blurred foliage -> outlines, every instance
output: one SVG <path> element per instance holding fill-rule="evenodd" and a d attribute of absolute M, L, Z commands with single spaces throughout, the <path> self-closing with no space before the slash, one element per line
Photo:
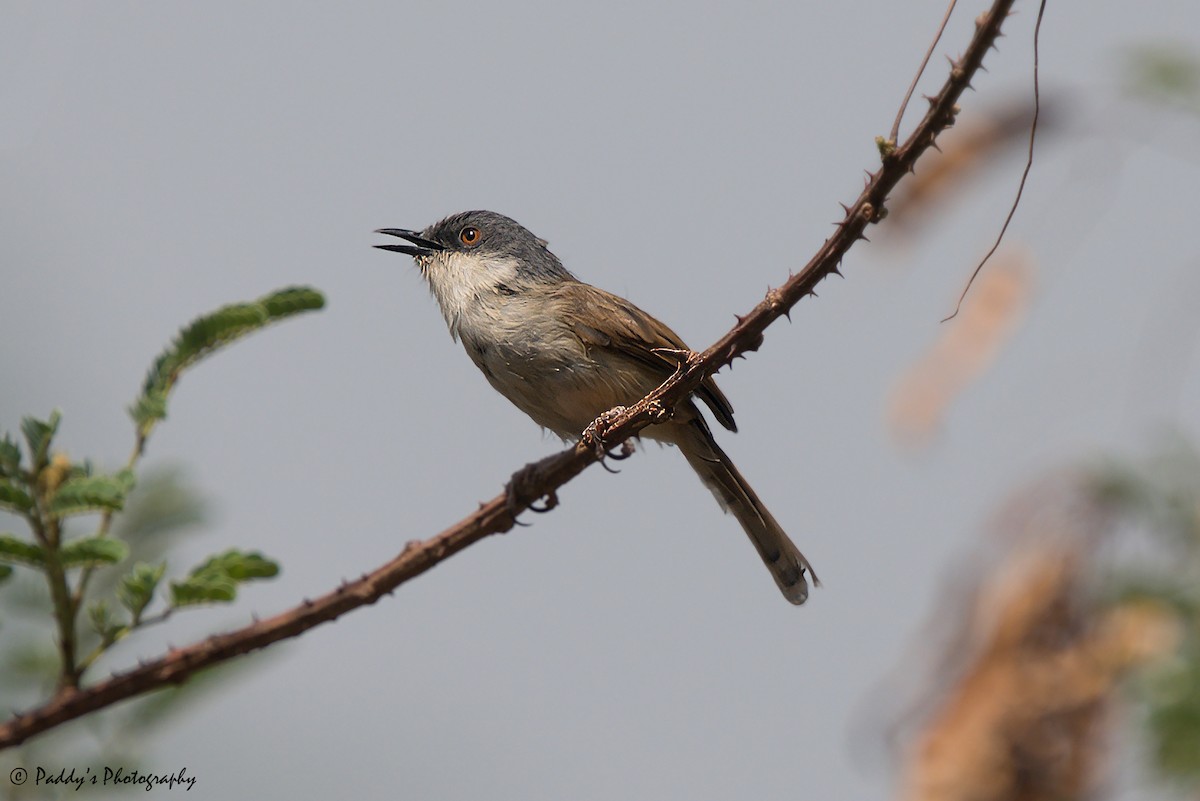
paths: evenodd
<path fill-rule="evenodd" d="M 1111 584 L 1116 603 L 1150 601 L 1171 609 L 1178 625 L 1178 645 L 1169 658 L 1156 661 L 1134 684 L 1135 693 L 1144 710 L 1144 720 L 1156 773 L 1173 783 L 1200 786 L 1200 454 L 1191 446 L 1178 440 L 1143 466 L 1111 466 L 1097 472 L 1093 485 L 1100 499 L 1119 513 L 1123 526 L 1152 540 L 1136 558 L 1123 558 Z"/>
<path fill-rule="evenodd" d="M 159 591 L 169 566 L 167 556 L 183 534 L 203 520 L 202 504 L 177 471 L 160 469 L 139 475 L 138 464 L 153 426 L 166 416 L 168 395 L 183 371 L 222 347 L 270 323 L 323 306 L 324 298 L 315 290 L 293 286 L 252 302 L 225 306 L 190 323 L 156 359 L 130 412 L 135 424 L 135 445 L 126 465 L 111 474 L 95 471 L 90 460 L 75 460 L 53 447 L 63 416 L 56 410 L 45 419 L 25 417 L 20 424 L 22 442 L 7 432 L 0 437 L 0 509 L 26 524 L 27 533 L 0 532 L 0 702 L 12 709 L 35 704 L 57 689 L 84 685 L 87 672 L 120 641 L 145 626 L 164 622 L 180 609 L 234 601 L 239 584 L 277 576 L 278 564 L 256 552 L 231 549 L 209 558 L 170 583 L 169 591 Z M 72 747 L 83 756 L 70 764 L 138 766 L 130 744 L 147 733 L 149 724 L 172 717 L 180 699 L 196 694 L 203 683 L 193 679 L 186 688 L 170 690 L 87 718 L 83 724 L 37 738 L 4 758 L 8 769 L 37 765 L 39 754 L 53 755 L 52 763 L 65 764 Z M 6 798 L 22 798 L 34 790 L 4 783 Z M 80 744 L 81 727 L 92 735 Z"/>
<path fill-rule="evenodd" d="M 927 694 L 919 703 L 898 798 L 910 801 L 1055 801 L 1097 798 L 1117 774 L 1115 725 L 1134 721 L 1144 747 L 1137 749 L 1149 775 L 1169 797 L 1179 792 L 1192 798 L 1200 788 L 1200 451 L 1177 436 L 1146 460 L 1117 460 L 1086 470 L 1070 470 L 1042 477 L 1014 495 L 996 518 L 1000 548 L 980 563 L 981 573 L 953 587 L 954 598 L 937 603 L 934 621 L 943 634 L 921 638 L 921 657 L 932 669 Z"/>
<path fill-rule="evenodd" d="M 1134 97 L 1164 104 L 1194 113 L 1200 113 L 1200 53 L 1190 46 L 1180 43 L 1167 43 L 1151 45 L 1141 45 L 1127 51 L 1123 71 L 1126 93 Z"/>
<path fill-rule="evenodd" d="M 103 712 L 81 724 L 37 738 L 4 755 L 3 774 L 18 766 L 32 770 L 38 765 L 71 765 L 98 768 L 117 765 L 138 768 L 145 741 L 190 700 L 211 690 L 211 682 L 193 680 L 186 685 L 164 691 Z M 48 597 L 42 580 L 32 571 L 22 571 L 0 593 L 0 604 L 6 625 L 0 636 L 0 696 L 8 704 L 32 704 L 54 688 L 60 667 L 59 654 L 53 643 L 53 622 L 44 612 Z M 199 528 L 204 519 L 202 501 L 175 467 L 147 471 L 137 489 L 129 494 L 126 515 L 113 532 L 128 547 L 131 559 L 156 560 Z M 3 781 L 0 797 L 7 799 L 66 797 L 75 788 L 20 787 Z M 105 573 L 92 587 L 99 594 L 109 594 L 116 583 Z M 81 644 L 91 649 L 103 639 L 100 633 L 81 631 Z"/>

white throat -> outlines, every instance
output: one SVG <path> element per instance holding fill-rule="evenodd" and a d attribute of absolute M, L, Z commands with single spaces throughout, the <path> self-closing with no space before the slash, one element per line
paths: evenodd
<path fill-rule="evenodd" d="M 512 257 L 485 258 L 458 252 L 439 252 L 423 261 L 423 271 L 449 328 L 451 336 L 457 341 L 463 318 L 486 312 L 487 307 L 498 294 L 497 285 L 514 283 L 518 272 L 518 260 Z"/>

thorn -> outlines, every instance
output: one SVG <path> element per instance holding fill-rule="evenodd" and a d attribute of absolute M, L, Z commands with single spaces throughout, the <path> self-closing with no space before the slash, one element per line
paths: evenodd
<path fill-rule="evenodd" d="M 842 202 L 837 203 L 843 210 L 847 215 L 850 213 L 850 207 L 846 204 Z"/>
<path fill-rule="evenodd" d="M 838 264 L 830 268 L 830 274 L 835 275 L 844 279 L 844 275 L 840 271 Z"/>
<path fill-rule="evenodd" d="M 863 233 L 861 232 L 857 235 L 856 240 L 860 240 L 870 242 L 869 238 Z"/>
<path fill-rule="evenodd" d="M 314 602 L 310 599 L 306 597 L 302 601 L 302 605 L 306 607 L 306 608 L 310 608 L 314 606 Z"/>

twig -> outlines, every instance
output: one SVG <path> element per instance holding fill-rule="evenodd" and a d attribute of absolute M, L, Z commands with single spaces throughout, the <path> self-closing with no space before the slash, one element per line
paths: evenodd
<path fill-rule="evenodd" d="M 889 142 L 894 143 L 898 141 L 901 123 L 909 102 L 923 74 L 934 51 L 944 32 L 950 18 L 957 4 L 957 0 L 951 0 L 940 25 L 908 89 L 899 109 L 889 136 Z"/>
<path fill-rule="evenodd" d="M 1015 197 L 1000 231 L 991 247 L 975 268 L 961 294 L 952 313 L 940 321 L 944 323 L 957 316 L 968 291 L 979 273 L 999 247 L 1020 203 L 1033 160 L 1035 139 L 1040 111 L 1039 58 L 1040 30 L 1045 10 L 1046 0 L 1041 0 L 1034 31 L 1033 50 L 1034 61 L 1033 74 L 1034 111 L 1030 128 L 1027 158 Z"/>
<path fill-rule="evenodd" d="M 594 443 L 581 442 L 522 471 L 521 491 L 497 496 L 462 521 L 429 540 L 410 543 L 400 555 L 378 569 L 323 596 L 275 616 L 167 654 L 140 667 L 86 687 L 61 689 L 44 705 L 18 715 L 0 727 L 0 749 L 16 745 L 55 726 L 141 694 L 185 681 L 195 672 L 299 634 L 376 601 L 399 586 L 488 535 L 512 529 L 516 516 L 539 498 L 550 494 L 599 459 Z M 808 264 L 782 286 L 774 290 L 721 339 L 701 354 L 691 354 L 664 385 L 604 424 L 599 434 L 601 442 L 622 443 L 696 389 L 704 377 L 762 344 L 765 327 L 787 313 L 823 279 L 836 271 L 841 260 L 869 224 L 881 219 L 886 199 L 940 132 L 953 124 L 959 99 L 995 41 L 1015 0 L 997 0 L 977 22 L 975 35 L 939 93 L 931 99 L 929 110 L 905 143 L 884 157 L 882 167 L 870 176 L 858 199 L 846 209 L 845 218 Z"/>

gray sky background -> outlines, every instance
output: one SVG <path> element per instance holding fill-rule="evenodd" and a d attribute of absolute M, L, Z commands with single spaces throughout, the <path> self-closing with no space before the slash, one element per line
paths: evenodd
<path fill-rule="evenodd" d="M 259 548 L 285 565 L 278 581 L 246 589 L 235 608 L 191 613 L 116 650 L 111 668 L 287 607 L 390 559 L 407 540 L 432 535 L 496 493 L 514 468 L 560 447 L 494 393 L 451 338 L 409 259 L 371 249 L 375 227 L 422 227 L 456 210 L 491 207 L 531 227 L 583 279 L 628 296 L 702 348 L 810 256 L 878 160 L 872 137 L 885 132 L 945 6 L 942 0 L 899 3 L 24 3 L 0 3 L 0 429 L 16 430 L 21 415 L 63 409 L 61 448 L 114 465 L 133 441 L 126 411 L 152 358 L 181 325 L 205 310 L 302 282 L 326 292 L 328 309 L 255 336 L 188 374 L 150 445 L 147 465 L 181 464 L 212 504 L 213 521 L 173 564 L 178 569 L 229 545 Z M 878 734 L 894 711 L 883 687 L 919 662 L 921 629 L 949 578 L 980 548 L 990 515 L 1013 490 L 1046 471 L 1105 455 L 1143 455 L 1165 430 L 1197 431 L 1200 388 L 1193 353 L 1194 244 L 1195 118 L 1165 114 L 1117 98 L 1123 48 L 1168 40 L 1196 46 L 1200 6 L 1179 0 L 1143 7 L 1051 2 L 1042 33 L 1043 87 L 1069 104 L 1046 137 L 1010 237 L 1030 249 L 1037 267 L 1033 305 L 990 371 L 959 398 L 931 449 L 900 450 L 885 428 L 888 391 L 936 337 L 964 279 L 1001 224 L 1021 170 L 1022 153 L 1006 150 L 921 238 L 856 246 L 843 272 L 768 333 L 764 349 L 719 378 L 736 407 L 741 433 L 718 438 L 826 581 L 803 609 L 784 603 L 733 519 L 724 517 L 675 452 L 650 447 L 613 476 L 595 468 L 561 491 L 562 507 L 524 529 L 477 545 L 378 604 L 303 636 L 146 745 L 145 766 L 196 774 L 198 797 L 522 799 L 886 797 L 895 781 Z M 1034 4 L 1024 3 L 963 106 L 963 118 L 1029 93 Z M 984 4 L 963 4 L 932 63 L 930 87 L 941 81 Z"/>

